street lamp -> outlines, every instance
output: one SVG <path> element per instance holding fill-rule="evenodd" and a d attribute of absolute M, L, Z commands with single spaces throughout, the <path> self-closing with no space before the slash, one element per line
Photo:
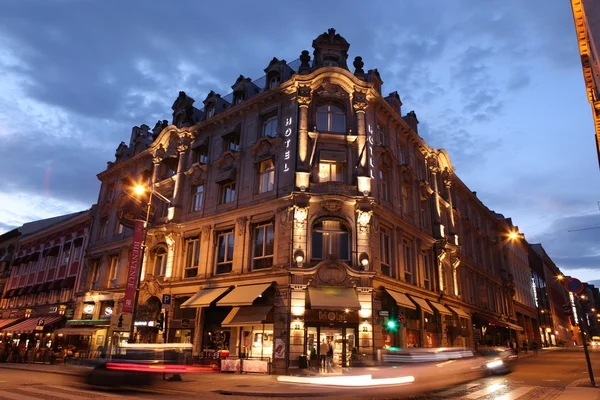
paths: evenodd
<path fill-rule="evenodd" d="M 139 295 L 139 287 L 141 278 L 143 262 L 146 248 L 147 230 L 150 217 L 153 196 L 155 196 L 167 203 L 172 203 L 169 199 L 157 192 L 151 187 L 149 188 L 139 184 L 133 187 L 133 191 L 136 195 L 140 196 L 149 191 L 148 203 L 147 201 L 145 220 L 143 221 L 143 231 L 140 248 L 141 250 L 139 260 L 133 269 L 134 274 L 131 274 L 132 266 L 130 263 L 128 274 L 128 279 L 137 272 L 137 279 L 135 283 L 135 291 L 133 301 L 131 308 L 132 317 L 131 319 L 129 335 L 129 343 L 135 343 L 134 332 L 134 327 L 135 317 Z M 134 246 L 136 242 L 135 237 L 132 246 Z M 136 225 L 139 220 L 136 220 Z M 134 270 L 137 266 L 137 271 Z M 136 250 L 133 248 L 132 252 Z"/>

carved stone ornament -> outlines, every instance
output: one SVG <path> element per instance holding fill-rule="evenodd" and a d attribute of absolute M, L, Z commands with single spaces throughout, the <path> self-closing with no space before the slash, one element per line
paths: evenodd
<path fill-rule="evenodd" d="M 156 296 L 160 295 L 163 291 L 164 289 L 163 287 L 154 276 L 148 276 L 144 281 L 142 285 L 141 289 L 146 291 L 147 292 L 149 296 Z"/>
<path fill-rule="evenodd" d="M 217 166 L 218 170 L 222 171 L 230 169 L 236 167 L 240 158 L 241 158 L 242 154 L 241 152 L 232 152 L 231 150 L 227 150 L 222 154 L 220 158 L 215 161 L 215 163 Z"/>
<path fill-rule="evenodd" d="M 248 148 L 249 152 L 253 154 L 254 161 L 257 162 L 270 158 L 274 157 L 278 152 L 277 150 L 281 141 L 281 137 L 271 137 L 265 136 L 258 139 L 256 143 Z"/>
<path fill-rule="evenodd" d="M 209 164 L 204 164 L 194 163 L 191 168 L 184 172 L 184 175 L 189 176 L 190 182 L 194 185 L 199 184 L 205 181 L 207 177 L 207 173 L 209 169 Z"/>
<path fill-rule="evenodd" d="M 311 90 L 309 86 L 300 86 L 298 89 L 298 100 L 297 100 L 300 105 L 308 106 L 310 104 L 311 98 Z"/>
<path fill-rule="evenodd" d="M 279 221 L 282 227 L 290 227 L 293 219 L 290 215 L 293 209 L 294 208 L 288 207 L 283 207 L 279 209 L 278 208 L 277 213 L 279 217 Z"/>
<path fill-rule="evenodd" d="M 238 217 L 236 220 L 236 224 L 238 235 L 239 236 L 244 236 L 246 228 L 246 223 L 248 219 L 248 218 L 244 216 L 245 217 Z"/>
<path fill-rule="evenodd" d="M 461 262 L 461 261 L 458 257 L 454 256 L 451 258 L 451 262 L 453 270 L 456 270 L 459 266 Z"/>
<path fill-rule="evenodd" d="M 420 200 L 424 201 L 428 199 L 433 192 L 433 191 L 428 181 L 424 180 L 419 181 L 420 189 Z"/>
<path fill-rule="evenodd" d="M 336 286 L 355 287 L 357 284 L 357 280 L 348 274 L 349 266 L 343 262 L 337 259 L 328 259 L 319 263 L 316 267 L 317 269 L 315 274 L 312 278 L 312 283 L 316 286 Z"/>
<path fill-rule="evenodd" d="M 447 254 L 445 250 L 443 249 L 438 249 L 437 252 L 437 257 L 440 263 L 445 259 Z"/>
<path fill-rule="evenodd" d="M 338 85 L 332 83 L 326 80 L 315 92 L 322 98 L 332 98 L 345 99 L 349 98 L 348 93 Z"/>
<path fill-rule="evenodd" d="M 207 242 L 208 242 L 210 238 L 211 226 L 204 226 L 201 231 L 201 233 L 202 241 Z"/>
<path fill-rule="evenodd" d="M 342 202 L 337 200 L 325 200 L 321 202 L 321 206 L 330 213 L 335 214 L 339 212 L 341 210 L 342 206 Z"/>
<path fill-rule="evenodd" d="M 356 112 L 361 111 L 365 111 L 367 107 L 368 103 L 367 102 L 366 94 L 361 92 L 355 92 L 353 95 L 353 107 L 355 111 Z"/>

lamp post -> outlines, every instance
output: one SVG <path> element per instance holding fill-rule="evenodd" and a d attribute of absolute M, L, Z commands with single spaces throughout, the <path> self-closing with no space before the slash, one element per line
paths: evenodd
<path fill-rule="evenodd" d="M 129 343 L 135 343 L 134 332 L 135 324 L 135 317 L 139 295 L 139 288 L 142 272 L 142 268 L 146 246 L 147 233 L 152 204 L 152 198 L 155 194 L 160 199 L 168 203 L 172 202 L 160 193 L 154 191 L 153 187 L 149 188 L 142 185 L 136 185 L 133 189 L 134 193 L 140 196 L 149 191 L 148 203 L 147 201 L 146 209 L 145 220 L 136 220 L 136 231 L 137 231 L 139 222 L 143 222 L 143 228 L 140 249 L 140 253 L 139 260 L 134 260 L 133 255 L 136 251 L 136 232 L 134 234 L 134 240 L 132 244 L 132 260 L 131 258 L 128 274 L 128 287 L 130 290 L 130 294 L 134 289 L 133 298 L 133 302 L 131 308 L 131 312 L 132 316 L 130 325 L 129 338 Z M 135 284 L 130 286 L 132 277 L 135 281 Z M 127 295 L 127 288 L 126 290 L 126 297 Z"/>

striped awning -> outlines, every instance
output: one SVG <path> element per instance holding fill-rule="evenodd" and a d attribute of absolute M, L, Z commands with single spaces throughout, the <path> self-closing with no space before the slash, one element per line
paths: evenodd
<path fill-rule="evenodd" d="M 10 333 L 14 334 L 27 333 L 31 333 L 35 331 L 37 326 L 40 324 L 43 319 L 43 327 L 47 327 L 52 325 L 64 319 L 64 317 L 37 317 L 35 318 L 30 318 L 15 325 L 0 330 L 1 333 Z"/>
<path fill-rule="evenodd" d="M 2 329 L 9 326 L 14 324 L 20 321 L 23 318 L 14 318 L 10 319 L 0 319 L 0 329 Z"/>

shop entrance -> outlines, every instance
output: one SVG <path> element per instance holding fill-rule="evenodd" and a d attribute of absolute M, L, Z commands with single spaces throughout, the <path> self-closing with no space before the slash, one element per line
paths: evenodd
<path fill-rule="evenodd" d="M 333 369 L 345 367 L 351 367 L 353 359 L 357 359 L 358 353 L 356 327 L 344 326 L 339 327 L 333 326 L 308 326 L 306 330 L 306 354 L 310 354 L 311 366 L 319 366 L 321 355 L 326 356 L 326 354 L 321 354 L 321 343 L 325 342 L 333 348 L 333 356 L 331 360 Z"/>

